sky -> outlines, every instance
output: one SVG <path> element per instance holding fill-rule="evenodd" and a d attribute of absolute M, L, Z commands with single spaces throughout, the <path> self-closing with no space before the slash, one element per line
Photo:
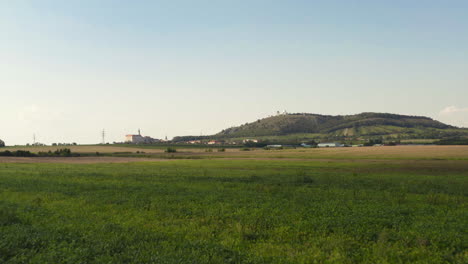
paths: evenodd
<path fill-rule="evenodd" d="M 359 0 L 329 0 L 323 1 L 301 0 L 170 0 L 135 1 L 119 0 L 0 0 L 0 138 L 10 145 L 32 143 L 34 133 L 37 141 L 49 144 L 55 142 L 100 143 L 102 129 L 106 130 L 106 142 L 123 141 L 125 134 L 135 134 L 140 128 L 143 135 L 159 138 L 187 135 L 207 135 L 282 111 L 342 115 L 364 112 L 383 112 L 427 116 L 455 126 L 468 127 L 468 1 L 464 0 Z"/>

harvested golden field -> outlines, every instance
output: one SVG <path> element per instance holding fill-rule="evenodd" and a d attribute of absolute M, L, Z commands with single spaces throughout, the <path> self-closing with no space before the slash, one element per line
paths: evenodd
<path fill-rule="evenodd" d="M 134 157 L 107 157 L 102 157 L 0 157 L 0 163 L 53 163 L 80 164 L 84 164 L 107 163 L 128 163 L 133 162 L 156 161 L 169 161 L 169 159 L 142 158 Z"/>
<path fill-rule="evenodd" d="M 104 153 L 127 153 L 129 152 L 134 153 L 138 152 L 151 153 L 164 153 L 166 148 L 167 147 L 139 146 L 135 145 L 134 147 L 127 146 L 111 145 L 103 146 L 105 145 L 79 145 L 77 146 L 18 146 L 2 148 L 2 151 L 9 150 L 9 151 L 24 150 L 36 153 L 39 152 L 56 151 L 54 150 L 65 148 L 71 149 L 72 152 L 77 153 L 97 153 L 95 152 Z M 180 147 L 174 146 L 178 152 L 190 153 L 192 152 L 197 153 L 204 152 L 211 147 L 201 148 L 194 148 Z M 241 151 L 237 148 L 233 149 L 227 149 L 227 151 L 232 152 L 236 152 Z M 212 151 L 216 152 L 215 147 Z"/>
<path fill-rule="evenodd" d="M 393 146 L 371 147 L 326 148 L 306 148 L 271 150 L 259 149 L 249 149 L 248 151 L 238 148 L 231 148 L 227 149 L 223 152 L 218 152 L 216 148 L 195 148 L 173 147 L 178 151 L 175 153 L 165 153 L 163 147 L 155 148 L 146 146 L 142 147 L 102 146 L 73 146 L 69 147 L 74 153 L 93 154 L 98 152 L 102 155 L 111 156 L 145 158 L 172 159 L 241 158 L 266 159 L 432 159 L 449 159 L 468 160 L 468 146 L 437 146 Z M 9 151 L 20 150 L 27 150 L 36 153 L 40 151 L 44 152 L 53 151 L 61 147 L 48 147 L 10 147 L 4 149 Z"/>
<path fill-rule="evenodd" d="M 147 153 L 162 153 L 165 151 L 162 149 L 149 149 L 151 148 L 146 149 L 135 147 L 136 148 L 130 147 L 111 146 L 89 145 L 83 145 L 79 146 L 31 146 L 9 147 L 1 149 L 3 150 L 8 150 L 12 151 L 21 150 L 25 150 L 36 153 L 41 152 L 54 151 L 58 149 L 65 148 L 71 149 L 72 152 L 79 153 L 97 153 L 95 152 L 104 153 L 127 152 L 143 151 Z"/>

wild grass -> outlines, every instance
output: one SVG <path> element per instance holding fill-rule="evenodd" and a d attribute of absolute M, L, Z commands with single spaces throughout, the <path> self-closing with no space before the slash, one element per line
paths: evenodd
<path fill-rule="evenodd" d="M 388 162 L 233 160 L 174 160 L 165 162 L 152 162 L 125 164 L 0 164 L 0 262 L 9 263 L 466 263 L 467 259 L 468 201 L 468 164 L 464 161 L 436 161 L 392 163 Z"/>

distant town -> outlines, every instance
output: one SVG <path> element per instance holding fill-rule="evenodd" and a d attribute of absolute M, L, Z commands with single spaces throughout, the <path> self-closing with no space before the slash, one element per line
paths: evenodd
<path fill-rule="evenodd" d="M 185 136 L 177 136 L 171 139 L 166 138 L 162 139 L 142 134 L 141 129 L 137 129 L 137 133 L 122 135 L 122 141 L 116 141 L 112 142 L 106 141 L 106 130 L 101 131 L 101 144 L 115 144 L 196 145 L 265 148 L 273 149 L 287 147 L 322 148 L 356 147 L 371 146 L 391 146 L 403 144 L 407 145 L 454 144 L 468 144 L 468 129 L 451 126 L 424 116 L 413 116 L 385 113 L 374 113 L 370 112 L 352 115 L 336 116 L 305 113 L 290 113 L 283 109 L 261 119 L 238 126 L 232 126 L 212 135 L 200 136 L 189 135 Z M 46 145 L 36 140 L 36 135 L 33 133 L 32 142 L 25 146 L 44 146 Z M 63 143 L 51 143 L 52 146 L 68 146 L 79 145 L 75 142 Z M 8 145 L 8 142 L 0 141 L 0 147 Z"/>

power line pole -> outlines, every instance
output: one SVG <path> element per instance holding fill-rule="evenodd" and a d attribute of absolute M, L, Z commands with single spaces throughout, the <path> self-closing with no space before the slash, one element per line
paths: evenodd
<path fill-rule="evenodd" d="M 33 137 L 33 145 L 35 145 L 36 141 L 36 136 L 34 132 Z"/>
<path fill-rule="evenodd" d="M 103 128 L 102 133 L 102 144 L 105 144 L 105 131 Z"/>

